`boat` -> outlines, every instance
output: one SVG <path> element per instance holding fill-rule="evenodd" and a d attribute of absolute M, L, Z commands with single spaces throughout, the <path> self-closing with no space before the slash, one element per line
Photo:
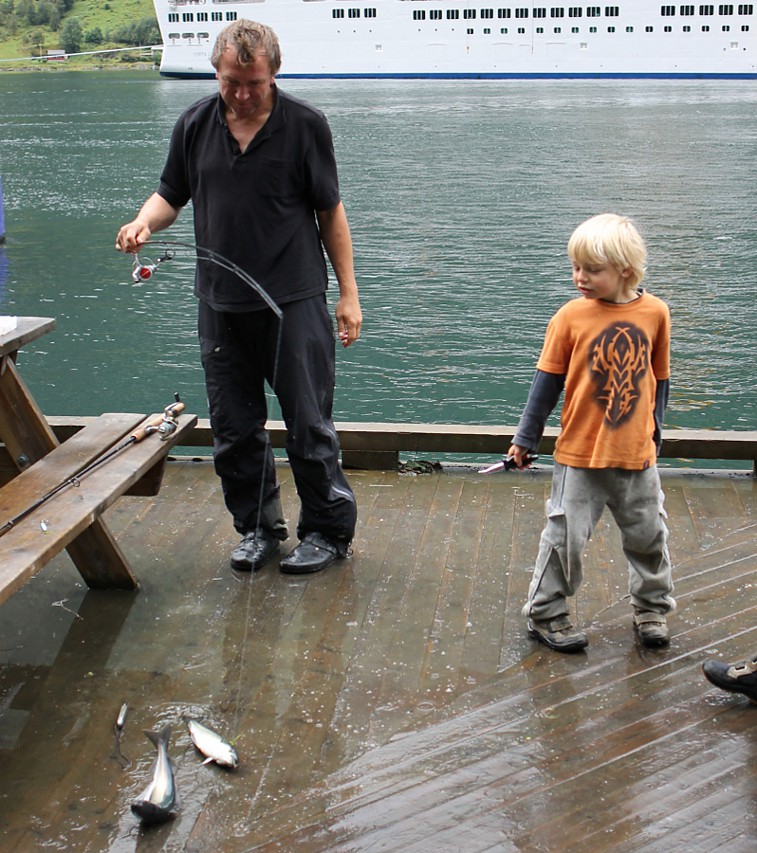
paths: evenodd
<path fill-rule="evenodd" d="M 213 45 L 220 29 L 240 18 L 252 19 L 270 26 L 278 35 L 284 56 L 279 77 L 308 78 L 701 78 L 757 78 L 757 20 L 754 3 L 707 3 L 668 5 L 658 0 L 628 0 L 618 5 L 557 5 L 481 0 L 153 0 L 163 42 L 160 73 L 166 77 L 203 78 L 215 76 L 210 60 Z"/>

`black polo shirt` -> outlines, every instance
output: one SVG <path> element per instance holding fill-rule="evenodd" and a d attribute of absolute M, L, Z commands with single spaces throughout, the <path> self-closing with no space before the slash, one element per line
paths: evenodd
<path fill-rule="evenodd" d="M 228 128 L 220 95 L 207 96 L 187 109 L 176 122 L 158 192 L 171 205 L 179 209 L 192 200 L 196 244 L 228 259 L 252 276 L 278 304 L 320 294 L 328 288 L 326 263 L 315 216 L 316 210 L 331 210 L 341 201 L 332 137 L 325 115 L 309 105 L 277 88 L 274 106 L 266 123 L 243 153 Z M 195 295 L 218 311 L 242 311 L 258 309 L 264 304 L 251 287 L 236 275 L 206 260 L 198 260 L 195 278 Z"/>

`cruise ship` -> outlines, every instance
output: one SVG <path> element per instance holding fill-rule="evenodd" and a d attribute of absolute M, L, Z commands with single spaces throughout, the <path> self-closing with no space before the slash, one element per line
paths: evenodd
<path fill-rule="evenodd" d="M 754 3 L 661 4 L 658 0 L 628 0 L 618 5 L 556 5 L 490 0 L 154 0 L 163 43 L 160 73 L 168 77 L 199 78 L 215 76 L 209 59 L 217 33 L 232 21 L 245 17 L 265 23 L 277 33 L 282 47 L 281 77 L 361 78 L 757 78 L 757 21 Z"/>

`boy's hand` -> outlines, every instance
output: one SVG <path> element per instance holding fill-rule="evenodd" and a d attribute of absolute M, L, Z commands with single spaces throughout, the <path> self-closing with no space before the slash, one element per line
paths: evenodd
<path fill-rule="evenodd" d="M 530 466 L 529 449 L 514 444 L 508 449 L 507 456 L 511 456 L 515 462 L 518 469 L 521 470 Z"/>

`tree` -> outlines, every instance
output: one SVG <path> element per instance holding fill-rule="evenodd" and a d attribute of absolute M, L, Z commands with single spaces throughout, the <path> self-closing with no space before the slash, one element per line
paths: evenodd
<path fill-rule="evenodd" d="M 60 32 L 60 40 L 61 46 L 66 53 L 76 53 L 81 50 L 83 35 L 81 24 L 77 18 L 70 18 L 65 20 Z"/>

